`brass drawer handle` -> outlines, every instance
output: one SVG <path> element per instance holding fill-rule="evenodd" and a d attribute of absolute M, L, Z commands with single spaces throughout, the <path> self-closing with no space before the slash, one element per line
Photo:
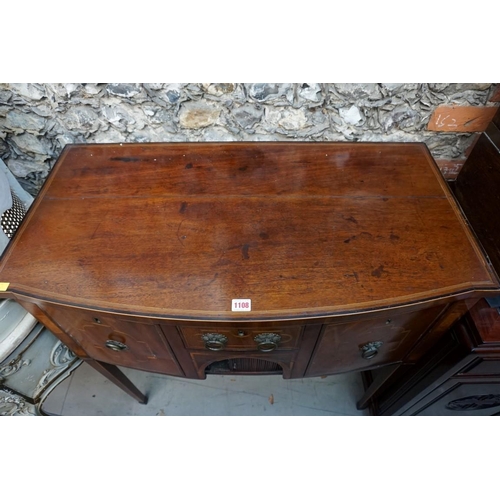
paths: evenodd
<path fill-rule="evenodd" d="M 360 348 L 362 358 L 367 360 L 371 359 L 377 355 L 378 353 L 379 348 L 383 345 L 383 342 L 379 341 L 373 341 L 375 342 L 370 342 L 363 345 Z"/>
<path fill-rule="evenodd" d="M 258 350 L 262 352 L 270 352 L 276 349 L 281 339 L 281 335 L 274 333 L 264 333 L 255 335 L 254 340 L 257 344 Z"/>
<path fill-rule="evenodd" d="M 105 346 L 111 350 L 119 352 L 120 351 L 124 351 L 128 349 L 127 345 L 121 342 L 112 340 L 108 340 L 105 342 Z"/>
<path fill-rule="evenodd" d="M 224 349 L 228 339 L 225 335 L 216 333 L 207 333 L 202 335 L 201 339 L 205 342 L 205 346 L 208 350 L 215 351 L 219 351 Z"/>

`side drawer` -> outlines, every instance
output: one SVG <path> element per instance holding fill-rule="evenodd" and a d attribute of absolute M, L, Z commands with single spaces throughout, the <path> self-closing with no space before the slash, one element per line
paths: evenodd
<path fill-rule="evenodd" d="M 305 376 L 319 376 L 357 370 L 364 370 L 373 367 L 400 361 L 417 340 L 428 328 L 442 311 L 442 305 L 427 309 L 406 313 L 398 313 L 394 311 L 388 311 L 386 318 L 381 319 L 326 325 L 322 332 Z"/>
<path fill-rule="evenodd" d="M 148 371 L 180 376 L 184 374 L 159 326 L 154 324 L 126 319 L 109 314 L 89 311 L 68 307 L 43 304 L 42 308 L 52 320 L 56 323 L 83 348 L 90 358 L 112 364 Z"/>

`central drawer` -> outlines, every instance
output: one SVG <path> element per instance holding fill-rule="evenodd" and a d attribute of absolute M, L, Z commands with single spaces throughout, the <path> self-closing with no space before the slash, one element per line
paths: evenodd
<path fill-rule="evenodd" d="M 208 325 L 200 327 L 183 326 L 178 328 L 186 347 L 191 350 L 230 351 L 241 351 L 270 352 L 277 350 L 290 350 L 297 349 L 300 344 L 303 330 L 303 326 L 279 327 L 243 327 Z"/>

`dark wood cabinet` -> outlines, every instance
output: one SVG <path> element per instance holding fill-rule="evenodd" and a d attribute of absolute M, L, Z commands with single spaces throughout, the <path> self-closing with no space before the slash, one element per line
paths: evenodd
<path fill-rule="evenodd" d="M 500 292 L 498 278 L 468 225 L 424 144 L 293 143 L 208 143 L 67 145 L 2 259 L 0 270 L 5 295 L 20 302 L 75 352 L 140 400 L 137 389 L 130 389 L 114 365 L 191 378 L 202 378 L 211 373 L 278 373 L 287 378 L 312 377 L 381 367 L 393 371 L 418 362 L 458 319 L 480 299 Z M 392 377 L 375 377 L 360 405 L 365 405 Z"/>
<path fill-rule="evenodd" d="M 498 309 L 489 305 L 485 300 L 481 300 L 478 304 L 447 332 L 444 336 L 424 357 L 378 395 L 372 402 L 372 411 L 378 415 L 432 415 L 436 416 L 491 415 L 500 414 L 500 313 Z M 368 372 L 365 377 L 371 377 Z"/>
<path fill-rule="evenodd" d="M 410 412 L 402 415 L 439 416 L 488 416 L 500 414 L 500 380 L 496 383 L 485 383 L 479 380 L 465 381 L 452 379 L 435 389 L 432 394 L 425 398 L 420 402 L 421 406 L 419 409 L 413 408 Z"/>

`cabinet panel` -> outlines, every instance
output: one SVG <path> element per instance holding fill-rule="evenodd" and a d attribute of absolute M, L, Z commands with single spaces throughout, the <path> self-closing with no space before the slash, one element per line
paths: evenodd
<path fill-rule="evenodd" d="M 463 370 L 459 373 L 465 374 L 468 376 L 474 375 L 485 376 L 496 376 L 500 377 L 500 359 L 483 359 L 479 358 L 475 364 L 469 365 Z"/>
<path fill-rule="evenodd" d="M 500 414 L 500 380 L 496 383 L 484 384 L 479 379 L 477 383 L 466 383 L 455 380 L 451 380 L 441 386 L 421 401 L 404 413 L 404 415 L 437 416 L 485 416 Z"/>
<path fill-rule="evenodd" d="M 394 311 L 388 313 L 385 319 L 369 320 L 338 324 L 331 324 L 324 327 L 305 376 L 317 376 L 355 370 L 364 370 L 370 367 L 399 361 L 442 311 L 442 306 L 436 307 L 410 313 L 394 315 Z"/>
<path fill-rule="evenodd" d="M 44 304 L 42 307 L 51 318 L 55 322 L 83 348 L 90 358 L 112 364 L 160 373 L 183 376 L 184 374 L 179 365 L 158 325 L 114 317 L 110 315 L 70 308 Z"/>

